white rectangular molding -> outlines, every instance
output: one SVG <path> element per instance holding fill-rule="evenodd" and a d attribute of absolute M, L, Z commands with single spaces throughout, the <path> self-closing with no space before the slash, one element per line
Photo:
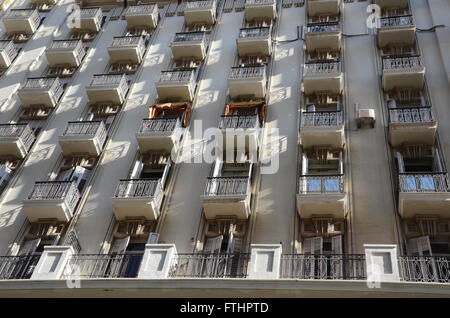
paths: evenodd
<path fill-rule="evenodd" d="M 72 246 L 44 246 L 44 250 L 36 266 L 30 279 L 33 280 L 55 280 L 60 279 L 63 273 L 70 258 L 74 253 L 74 250 Z"/>
<path fill-rule="evenodd" d="M 280 273 L 280 266 L 282 246 L 279 244 L 251 244 L 251 256 L 248 268 L 248 279 L 279 279 Z"/>
<path fill-rule="evenodd" d="M 365 252 L 367 275 L 367 281 L 370 288 L 380 288 L 379 284 L 382 282 L 400 281 L 397 253 L 397 245 L 379 244 L 364 244 Z"/>
<path fill-rule="evenodd" d="M 146 244 L 144 254 L 138 274 L 138 278 L 143 279 L 154 279 L 167 278 L 171 267 L 173 262 L 173 258 L 177 255 L 176 248 L 175 244 Z"/>

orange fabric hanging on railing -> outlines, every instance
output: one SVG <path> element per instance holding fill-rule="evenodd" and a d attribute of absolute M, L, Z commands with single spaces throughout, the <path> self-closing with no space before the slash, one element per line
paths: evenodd
<path fill-rule="evenodd" d="M 149 116 L 152 119 L 157 118 L 158 116 L 164 109 L 177 110 L 181 109 L 185 111 L 185 114 L 183 123 L 183 127 L 186 127 L 189 121 L 191 109 L 191 103 L 186 102 L 182 102 L 180 103 L 170 103 L 156 104 L 149 106 L 150 113 Z"/>
<path fill-rule="evenodd" d="M 239 103 L 234 103 L 226 104 L 224 115 L 232 115 L 234 111 L 240 108 L 255 108 L 255 107 L 259 108 L 259 113 L 261 125 L 264 125 L 264 122 L 267 110 L 267 106 L 265 102 L 237 102 Z"/>

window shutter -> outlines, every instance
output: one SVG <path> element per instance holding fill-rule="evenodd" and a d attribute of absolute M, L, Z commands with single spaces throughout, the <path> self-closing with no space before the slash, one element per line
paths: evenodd
<path fill-rule="evenodd" d="M 157 244 L 159 240 L 159 235 L 160 237 L 159 233 L 154 232 L 150 232 L 149 235 L 147 242 L 147 244 Z"/>
<path fill-rule="evenodd" d="M 59 235 L 58 233 L 54 238 L 52 243 L 50 244 L 53 246 L 59 245 L 58 244 L 61 237 L 60 233 Z"/>
<path fill-rule="evenodd" d="M 432 256 L 431 246 L 430 241 L 428 236 L 421 236 L 423 237 L 414 238 L 409 240 L 409 252 L 414 255 L 423 256 Z"/>
<path fill-rule="evenodd" d="M 113 245 L 111 246 L 109 254 L 124 254 L 128 245 L 130 240 L 130 236 L 126 236 L 125 238 L 121 239 L 115 239 Z"/>
<path fill-rule="evenodd" d="M 229 236 L 227 247 L 227 249 L 226 253 L 229 254 L 230 254 L 234 253 L 235 243 L 234 239 L 233 232 L 230 231 Z"/>
<path fill-rule="evenodd" d="M 71 169 L 64 170 L 59 172 L 58 177 L 57 175 L 56 181 L 69 181 L 71 177 L 74 170 L 74 168 L 69 168 Z"/>
<path fill-rule="evenodd" d="M 313 241 L 313 250 L 315 254 L 322 254 L 323 242 L 323 238 L 321 237 L 316 237 L 312 239 Z"/>
<path fill-rule="evenodd" d="M 139 178 L 143 168 L 143 164 L 141 158 L 137 159 L 130 174 L 130 179 L 137 179 Z"/>
<path fill-rule="evenodd" d="M 333 259 L 331 263 L 331 272 L 332 270 L 331 276 L 335 279 L 343 279 L 343 261 L 340 255 L 342 254 L 342 235 L 339 235 L 332 237 L 332 253 L 337 256 L 333 256 Z"/>
<path fill-rule="evenodd" d="M 316 108 L 314 104 L 310 104 L 312 105 L 308 105 L 307 108 L 307 112 L 315 112 L 316 110 Z"/>
<path fill-rule="evenodd" d="M 41 241 L 41 237 L 37 239 L 24 241 L 19 251 L 19 256 L 28 255 L 29 255 L 35 252 Z"/>
<path fill-rule="evenodd" d="M 343 166 L 343 153 L 341 150 L 339 153 L 339 173 L 342 174 L 344 173 Z"/>
<path fill-rule="evenodd" d="M 213 177 L 217 177 L 221 175 L 221 173 L 223 162 L 218 158 L 217 157 L 214 164 Z"/>
<path fill-rule="evenodd" d="M 302 175 L 307 175 L 308 173 L 308 158 L 306 153 L 304 151 L 302 154 Z"/>
<path fill-rule="evenodd" d="M 403 157 L 401 153 L 399 152 L 397 152 L 397 160 L 399 173 L 403 173 L 405 172 L 404 165 Z"/>
<path fill-rule="evenodd" d="M 165 186 L 165 185 L 170 169 L 171 165 L 171 161 L 169 157 L 164 168 L 163 174 L 161 178 L 161 183 L 163 190 Z"/>
<path fill-rule="evenodd" d="M 308 238 L 304 239 L 303 244 L 303 253 L 306 254 L 322 254 L 323 238 L 321 237 L 314 237 L 312 238 Z"/>
<path fill-rule="evenodd" d="M 0 167 L 0 189 L 2 189 L 6 184 L 9 180 L 11 176 L 12 170 L 7 167 L 5 166 L 7 165 L 2 164 Z"/>
<path fill-rule="evenodd" d="M 80 166 L 76 166 L 72 175 L 71 180 L 74 181 L 77 187 L 80 192 L 83 190 L 84 186 L 86 183 L 89 176 L 90 172 L 89 170 Z"/>
<path fill-rule="evenodd" d="M 336 255 L 342 254 L 342 235 L 339 235 L 332 237 L 332 253 Z"/>
<path fill-rule="evenodd" d="M 204 251 L 206 253 L 215 253 L 216 251 L 219 252 L 220 250 L 223 238 L 223 234 L 219 236 L 214 238 L 211 238 L 207 239 L 205 244 Z"/>

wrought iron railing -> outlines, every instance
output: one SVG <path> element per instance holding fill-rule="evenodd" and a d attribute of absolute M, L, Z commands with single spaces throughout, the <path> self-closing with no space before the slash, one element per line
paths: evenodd
<path fill-rule="evenodd" d="M 63 93 L 63 87 L 61 82 L 58 77 L 54 78 L 41 77 L 37 78 L 27 78 L 25 84 L 20 88 L 26 90 L 44 89 L 48 89 L 53 96 L 55 101 L 58 101 L 61 96 Z"/>
<path fill-rule="evenodd" d="M 49 49 L 50 50 L 76 50 L 77 54 L 78 55 L 80 59 L 84 56 L 85 52 L 84 48 L 82 44 L 82 41 L 78 39 L 70 39 L 68 40 L 54 40 L 51 45 Z"/>
<path fill-rule="evenodd" d="M 190 82 L 194 80 L 194 70 L 172 70 L 168 71 L 161 71 L 159 82 Z"/>
<path fill-rule="evenodd" d="M 424 282 L 450 283 L 450 257 L 430 256 L 402 256 L 398 257 L 400 276 L 403 281 Z"/>
<path fill-rule="evenodd" d="M 154 178 L 152 179 L 124 179 L 120 180 L 115 192 L 114 197 L 117 198 L 149 198 L 154 197 L 158 204 L 162 199 L 163 191 L 161 183 L 161 179 Z"/>
<path fill-rule="evenodd" d="M 219 120 L 219 129 L 231 129 L 229 128 L 236 129 L 240 128 L 247 129 L 253 129 L 258 128 L 260 127 L 259 122 L 259 116 L 257 115 L 222 115 Z"/>
<path fill-rule="evenodd" d="M 143 46 L 144 45 L 144 41 L 142 37 L 140 36 L 121 36 L 117 37 L 113 37 L 113 42 L 112 40 L 111 46 L 115 47 L 115 46 L 119 47 L 124 46 L 134 46 L 139 45 Z"/>
<path fill-rule="evenodd" d="M 246 195 L 250 193 L 250 177 L 231 177 L 208 177 L 207 180 L 204 195 L 207 196 L 227 196 L 242 195 Z"/>
<path fill-rule="evenodd" d="M 399 108 L 389 109 L 389 123 L 413 123 L 428 122 L 432 122 L 436 121 L 431 107 L 427 106 L 428 107 L 423 107 Z"/>
<path fill-rule="evenodd" d="M 142 4 L 144 5 L 129 6 L 126 11 L 125 14 L 125 16 L 129 15 L 130 16 L 146 16 L 150 14 L 153 14 L 156 10 L 156 5 L 152 4 Z"/>
<path fill-rule="evenodd" d="M 387 56 L 382 58 L 383 64 L 383 69 L 404 69 L 417 67 L 422 66 L 421 57 L 418 55 L 414 56 L 392 57 Z"/>
<path fill-rule="evenodd" d="M 152 119 L 143 119 L 141 125 L 139 129 L 139 133 L 144 133 L 165 132 L 172 132 L 177 128 L 181 128 L 181 123 L 179 119 L 180 118 L 154 118 Z"/>
<path fill-rule="evenodd" d="M 431 172 L 429 173 L 399 173 L 399 188 L 400 192 L 450 192 L 448 173 L 444 172 Z"/>
<path fill-rule="evenodd" d="M 245 278 L 247 275 L 247 268 L 250 257 L 250 254 L 243 253 L 225 254 L 205 254 L 200 253 L 196 254 L 178 254 L 173 258 L 170 271 L 169 272 L 169 277 L 184 277 L 207 278 Z"/>
<path fill-rule="evenodd" d="M 316 127 L 323 126 L 337 126 L 343 124 L 342 117 L 342 111 L 318 111 L 316 112 L 303 112 L 301 119 L 301 127 L 305 127 L 312 126 Z"/>
<path fill-rule="evenodd" d="M 341 72 L 341 63 L 339 62 L 312 62 L 310 63 L 305 63 L 304 67 L 305 73 L 306 74 L 320 74 L 333 73 L 337 73 Z"/>
<path fill-rule="evenodd" d="M 232 67 L 229 78 L 233 79 L 248 78 L 258 78 L 262 77 L 264 78 L 266 74 L 266 67 L 264 66 L 246 66 L 244 67 Z"/>
<path fill-rule="evenodd" d="M 261 37 L 265 37 L 270 36 L 271 31 L 271 27 L 255 27 L 251 28 L 241 28 L 239 34 L 239 38 L 244 38 Z"/>
<path fill-rule="evenodd" d="M 334 32 L 339 31 L 341 30 L 341 26 L 339 22 L 326 22 L 324 23 L 310 23 L 308 24 L 306 29 L 306 33 L 315 33 Z"/>
<path fill-rule="evenodd" d="M 275 0 L 245 0 L 245 5 L 261 5 L 274 4 L 275 2 Z"/>
<path fill-rule="evenodd" d="M 18 53 L 14 45 L 14 42 L 10 40 L 0 40 L 0 51 L 5 51 L 10 61 L 12 62 L 15 57 L 16 57 Z"/>
<path fill-rule="evenodd" d="M 74 121 L 72 122 L 68 122 L 66 129 L 63 134 L 63 136 L 91 136 L 97 139 L 100 145 L 103 145 L 106 139 L 107 135 L 105 124 L 101 121 Z"/>
<path fill-rule="evenodd" d="M 93 88 L 100 87 L 119 87 L 120 90 L 123 96 L 125 95 L 128 89 L 128 85 L 125 74 L 120 74 L 116 75 L 110 74 L 97 74 L 99 75 L 94 75 L 89 86 Z"/>
<path fill-rule="evenodd" d="M 412 15 L 406 15 L 404 16 L 382 17 L 380 20 L 380 27 L 392 27 L 403 26 L 412 25 L 414 24 Z"/>
<path fill-rule="evenodd" d="M 14 256 L 0 256 L 0 280 L 19 279 L 29 279 L 33 273 L 34 270 L 40 258 L 41 253 L 35 253 L 30 255 Z"/>
<path fill-rule="evenodd" d="M 322 255 L 290 254 L 281 254 L 280 275 L 280 279 L 309 279 L 324 280 L 328 279 L 363 280 L 367 279 L 365 255 L 361 254 L 344 254 Z"/>
<path fill-rule="evenodd" d="M 205 39 L 205 32 L 201 31 L 202 32 L 182 32 L 176 33 L 174 37 L 173 42 L 195 41 L 201 41 Z"/>
<path fill-rule="evenodd" d="M 98 17 L 101 19 L 102 12 L 101 8 L 81 8 L 80 10 L 80 14 L 81 18 L 87 18 Z"/>
<path fill-rule="evenodd" d="M 189 9 L 206 8 L 213 8 L 214 4 L 215 6 L 215 1 L 207 0 L 205 1 L 196 1 L 186 2 L 186 6 L 185 9 Z"/>
<path fill-rule="evenodd" d="M 138 252 L 127 252 L 124 254 L 76 254 L 71 256 L 64 270 L 62 277 L 64 279 L 78 279 L 101 278 L 136 278 L 138 274 L 139 268 L 144 254 L 143 250 Z"/>
<path fill-rule="evenodd" d="M 344 176 L 338 174 L 336 175 L 304 175 L 300 176 L 299 181 L 299 194 L 330 193 L 344 193 Z"/>
<path fill-rule="evenodd" d="M 35 140 L 35 136 L 32 129 L 30 125 L 26 123 L 17 123 L 13 124 L 0 124 L 0 138 L 20 138 L 26 150 L 28 151 Z"/>
<path fill-rule="evenodd" d="M 79 191 L 74 181 L 39 181 L 35 183 L 33 189 L 30 195 L 28 196 L 28 200 L 38 201 L 53 200 L 64 200 L 72 214 L 81 196 Z"/>

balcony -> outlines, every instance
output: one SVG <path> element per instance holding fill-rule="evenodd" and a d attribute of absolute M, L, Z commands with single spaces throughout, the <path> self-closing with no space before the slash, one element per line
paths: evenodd
<path fill-rule="evenodd" d="M 403 281 L 414 282 L 443 283 L 450 283 L 450 258 L 445 256 L 399 256 L 399 266 L 400 276 Z"/>
<path fill-rule="evenodd" d="M 282 279 L 335 280 L 366 280 L 367 278 L 365 254 L 338 254 L 328 255 L 294 254 L 281 254 L 280 277 Z"/>
<path fill-rule="evenodd" d="M 246 21 L 250 21 L 264 19 L 276 19 L 277 15 L 276 8 L 276 0 L 245 0 L 245 15 Z"/>
<path fill-rule="evenodd" d="M 422 65 L 420 56 L 404 56 L 402 57 L 383 57 L 382 61 L 383 65 L 383 77 L 382 79 L 384 91 L 390 91 L 396 88 L 403 88 L 422 89 L 424 85 L 425 67 Z"/>
<path fill-rule="evenodd" d="M 223 142 L 218 144 L 223 150 L 230 149 L 237 149 L 240 144 L 238 143 L 238 139 L 242 140 L 242 146 L 244 146 L 246 151 L 251 154 L 255 154 L 260 144 L 260 135 L 261 127 L 259 117 L 259 115 L 222 115 L 219 120 L 219 129 L 221 130 L 223 137 Z"/>
<path fill-rule="evenodd" d="M 248 219 L 250 212 L 251 182 L 249 177 L 208 177 L 204 193 L 201 197 L 202 204 L 206 219 L 213 219 L 219 216 L 235 216 L 239 219 Z"/>
<path fill-rule="evenodd" d="M 9 67 L 11 65 L 18 53 L 13 43 L 13 41 L 7 40 L 0 40 L 0 69 L 5 69 Z"/>
<path fill-rule="evenodd" d="M 389 136 L 390 144 L 394 147 L 404 144 L 412 144 L 416 143 L 419 144 L 434 145 L 436 139 L 437 123 L 432 110 L 430 106 L 426 107 L 400 108 L 389 109 Z"/>
<path fill-rule="evenodd" d="M 271 27 L 257 27 L 253 28 L 240 28 L 239 36 L 236 40 L 238 51 L 239 57 L 250 56 L 270 56 L 272 52 Z"/>
<path fill-rule="evenodd" d="M 130 62 L 132 64 L 139 64 L 142 60 L 142 58 L 145 52 L 145 46 L 143 37 L 139 36 L 122 36 L 120 37 L 114 37 L 111 45 L 107 47 L 108 52 L 110 59 L 110 63 L 126 62 Z"/>
<path fill-rule="evenodd" d="M 183 129 L 179 118 L 154 118 L 152 119 L 143 119 L 139 130 L 136 134 L 136 138 L 138 142 L 140 151 L 142 154 L 152 150 L 163 150 L 170 153 L 174 147 L 177 152 Z"/>
<path fill-rule="evenodd" d="M 28 153 L 32 145 L 35 140 L 35 136 L 29 124 L 23 123 L 17 123 L 15 124 L 4 124 L 0 125 L 0 153 L 1 157 L 10 157 L 23 159 Z"/>
<path fill-rule="evenodd" d="M 174 256 L 168 276 L 171 278 L 180 278 L 184 277 L 199 278 L 245 278 L 247 275 L 247 269 L 250 258 L 250 254 L 241 253 L 225 254 L 208 254 L 199 253 L 195 254 L 178 254 Z"/>
<path fill-rule="evenodd" d="M 415 37 L 416 27 L 414 24 L 412 15 L 403 16 L 385 17 L 380 19 L 380 27 L 377 32 L 378 32 L 378 44 L 380 48 L 386 47 L 390 44 L 400 45 L 398 44 L 409 46 L 414 45 L 415 41 Z"/>
<path fill-rule="evenodd" d="M 198 24 L 213 25 L 216 20 L 216 0 L 211 1 L 207 0 L 205 1 L 200 1 L 186 2 L 186 7 L 185 5 L 184 12 L 185 22 L 188 27 L 194 24 Z"/>
<path fill-rule="evenodd" d="M 308 17 L 309 16 L 330 15 L 337 15 L 341 12 L 340 11 L 341 0 L 307 0 Z"/>
<path fill-rule="evenodd" d="M 341 24 L 338 22 L 330 22 L 328 23 L 320 23 L 308 24 L 306 29 L 305 36 L 306 47 L 308 52 L 313 52 L 317 50 L 321 50 L 326 49 L 332 52 L 339 52 L 341 49 L 342 37 Z"/>
<path fill-rule="evenodd" d="M 201 60 L 205 59 L 207 46 L 205 32 L 184 32 L 182 33 L 176 33 L 170 45 L 171 47 L 173 57 L 175 60 L 188 59 L 197 60 Z"/>
<path fill-rule="evenodd" d="M 88 154 L 94 156 L 99 156 L 103 148 L 107 136 L 107 132 L 103 121 L 76 121 L 74 122 L 69 122 L 62 136 L 59 136 L 59 143 L 65 156 L 70 156 L 78 154 Z"/>
<path fill-rule="evenodd" d="M 450 210 L 450 191 L 448 175 L 447 173 L 429 172 L 431 173 L 399 173 L 399 212 L 402 218 L 409 218 L 413 217 L 417 214 L 424 215 L 438 215 L 442 217 L 448 217 L 448 213 Z"/>
<path fill-rule="evenodd" d="M 55 219 L 64 222 L 69 222 L 75 210 L 77 204 L 81 196 L 75 182 L 71 181 L 44 181 L 40 182 L 35 182 L 32 192 L 23 202 L 23 209 L 30 222 L 36 222 L 40 219 Z"/>
<path fill-rule="evenodd" d="M 314 63 L 307 63 L 304 65 L 303 78 L 303 83 L 304 93 L 308 95 L 320 92 L 327 91 L 331 94 L 340 94 L 343 92 L 344 84 L 344 78 L 343 74 L 341 70 L 341 62 L 316 62 Z"/>
<path fill-rule="evenodd" d="M 145 27 L 150 30 L 152 30 L 156 28 L 158 21 L 158 9 L 157 5 L 151 4 L 145 4 L 141 5 L 131 6 L 127 8 L 124 14 L 127 22 L 128 28 L 129 29 Z"/>
<path fill-rule="evenodd" d="M 80 20 L 73 23 L 73 31 L 88 31 L 94 33 L 99 32 L 101 28 L 103 16 L 101 8 L 80 8 Z"/>
<path fill-rule="evenodd" d="M 41 20 L 38 11 L 35 9 L 11 9 L 10 11 L 6 12 L 2 19 L 4 25 L 8 36 L 13 36 L 16 42 L 22 42 L 28 40 L 29 36 L 30 38 L 38 28 Z"/>
<path fill-rule="evenodd" d="M 80 1 L 83 8 L 86 7 L 100 7 L 103 6 L 111 8 L 109 7 L 117 6 L 117 1 L 113 0 L 82 0 Z"/>
<path fill-rule="evenodd" d="M 247 97 L 261 99 L 265 98 L 266 92 L 266 68 L 263 64 L 263 66 L 255 66 L 233 67 L 228 78 L 228 84 L 230 97 L 233 99 L 240 97 Z"/>
<path fill-rule="evenodd" d="M 157 220 L 160 213 L 160 207 L 164 194 L 160 179 L 124 179 L 119 182 L 114 196 L 111 200 L 114 213 L 117 220 L 123 220 L 129 217 L 145 217 L 146 220 Z"/>
<path fill-rule="evenodd" d="M 176 70 L 162 71 L 160 77 L 159 81 L 155 83 L 159 101 L 192 101 L 194 94 L 196 86 L 195 71 L 192 69 L 187 69 L 183 70 Z"/>
<path fill-rule="evenodd" d="M 61 81 L 57 78 L 50 78 L 41 77 L 37 78 L 28 78 L 25 83 L 18 91 L 18 95 L 21 101 L 23 107 L 29 107 L 33 105 L 37 105 L 46 107 L 50 108 L 54 108 L 57 104 L 59 100 L 63 93 L 63 87 Z"/>
<path fill-rule="evenodd" d="M 114 105 L 120 105 L 124 102 L 126 94 L 128 90 L 128 85 L 125 74 L 117 75 L 99 74 L 93 76 L 92 80 L 89 86 L 86 86 L 86 90 L 90 104 L 103 103 L 111 103 Z"/>
<path fill-rule="evenodd" d="M 51 45 L 51 46 L 46 49 L 46 56 L 50 67 L 65 66 L 75 67 L 79 67 L 85 54 L 85 51 L 81 40 L 74 39 L 76 40 L 54 40 Z"/>
<path fill-rule="evenodd" d="M 373 3 L 378 5 L 382 8 L 407 8 L 408 6 L 408 0 L 374 0 Z"/>
<path fill-rule="evenodd" d="M 34 253 L 30 255 L 10 256 L 0 256 L 0 280 L 30 279 L 38 263 L 42 253 Z"/>
<path fill-rule="evenodd" d="M 304 148 L 309 148 L 315 145 L 330 145 L 334 148 L 342 148 L 345 142 L 344 133 L 344 124 L 341 111 L 316 111 L 314 112 L 303 112 L 301 118 L 301 127 L 300 131 L 301 139 L 301 143 Z"/>
<path fill-rule="evenodd" d="M 311 218 L 313 216 L 327 215 L 339 219 L 344 219 L 346 212 L 346 195 L 344 185 L 344 175 L 302 175 L 299 179 L 299 192 L 297 195 L 297 207 L 299 215 L 303 219 Z"/>

